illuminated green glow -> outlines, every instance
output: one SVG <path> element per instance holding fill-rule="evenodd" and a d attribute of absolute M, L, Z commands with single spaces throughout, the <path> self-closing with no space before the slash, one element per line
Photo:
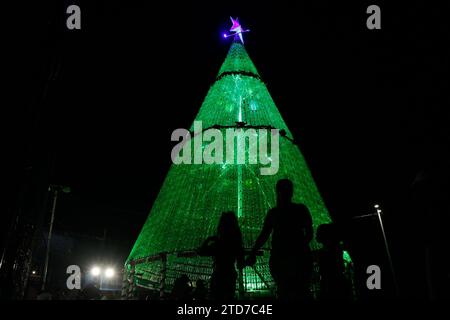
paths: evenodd
<path fill-rule="evenodd" d="M 242 218 L 243 216 L 242 208 L 243 206 L 243 195 L 242 176 L 242 165 L 238 165 L 237 169 L 238 171 L 237 190 L 237 195 L 238 199 L 237 206 L 237 214 L 238 218 Z"/>
<path fill-rule="evenodd" d="M 257 76 L 260 76 L 257 70 L 244 48 L 243 45 L 234 41 L 227 55 L 226 59 L 219 70 L 218 77 L 222 76 L 224 73 L 233 72 L 231 73 L 238 72 L 242 72 L 251 73 Z"/>
<path fill-rule="evenodd" d="M 350 255 L 348 251 L 344 250 L 343 251 L 343 259 L 345 266 L 349 265 L 353 263 Z"/>
<path fill-rule="evenodd" d="M 224 211 L 234 211 L 238 215 L 245 247 L 250 249 L 260 231 L 268 209 L 274 207 L 276 202 L 275 187 L 277 181 L 282 178 L 290 178 L 294 184 L 294 202 L 303 203 L 308 207 L 312 215 L 315 230 L 321 224 L 331 222 L 328 212 L 314 182 L 306 163 L 298 147 L 286 138 L 280 137 L 280 163 L 278 173 L 264 176 L 260 174 L 260 165 L 248 164 L 248 157 L 245 164 L 188 164 L 172 165 L 161 188 L 148 217 L 128 258 L 127 263 L 139 258 L 155 255 L 161 252 L 173 252 L 198 248 L 208 236 L 215 234 L 220 214 Z M 286 136 L 292 139 L 292 135 L 281 116 L 264 83 L 260 80 L 259 75 L 242 44 L 234 41 L 219 72 L 217 79 L 209 91 L 195 119 L 203 122 L 203 128 L 218 125 L 226 126 L 235 125 L 236 121 L 243 121 L 250 126 L 269 125 L 286 131 Z M 169 287 L 176 277 L 183 273 L 188 274 L 191 279 L 208 279 L 211 272 L 211 259 L 202 257 L 178 258 L 174 255 L 169 255 L 167 267 L 167 282 Z M 268 251 L 264 256 L 259 258 L 256 267 L 263 280 L 250 267 L 244 270 L 244 284 L 247 291 L 265 289 L 264 282 L 273 284 L 268 267 Z M 137 264 L 136 273 L 143 273 L 143 278 L 157 282 L 160 277 L 161 262 Z M 320 247 L 314 239 L 310 245 L 314 250 Z M 193 124 L 189 130 L 193 131 Z"/>

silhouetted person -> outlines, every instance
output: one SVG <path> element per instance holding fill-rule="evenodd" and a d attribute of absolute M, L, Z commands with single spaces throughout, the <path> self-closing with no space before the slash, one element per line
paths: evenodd
<path fill-rule="evenodd" d="M 52 300 L 52 296 L 50 292 L 46 291 L 42 291 L 37 295 L 36 300 Z"/>
<path fill-rule="evenodd" d="M 322 300 L 351 299 L 352 289 L 350 280 L 345 277 L 345 266 L 343 258 L 343 251 L 340 244 L 340 241 L 336 227 L 334 224 L 323 224 L 318 227 L 317 231 L 316 238 L 319 243 L 323 244 L 323 248 L 319 252 L 319 263 L 320 285 L 320 299 Z"/>
<path fill-rule="evenodd" d="M 79 300 L 99 300 L 101 296 L 101 291 L 93 284 L 88 284 L 80 293 Z"/>
<path fill-rule="evenodd" d="M 234 299 L 237 275 L 235 264 L 237 263 L 238 268 L 243 268 L 243 257 L 242 236 L 236 216 L 233 212 L 223 212 L 219 222 L 216 236 L 209 237 L 198 251 L 199 255 L 212 256 L 214 260 L 213 271 L 211 278 L 210 291 L 212 299 L 217 300 L 230 300 Z"/>
<path fill-rule="evenodd" d="M 205 300 L 208 292 L 207 293 L 207 288 L 204 281 L 200 279 L 196 281 L 196 287 L 193 293 L 193 300 L 200 301 Z"/>
<path fill-rule="evenodd" d="M 171 299 L 176 300 L 180 300 L 184 301 L 192 299 L 191 298 L 192 287 L 191 287 L 189 278 L 185 273 L 175 280 L 174 286 L 171 293 Z"/>
<path fill-rule="evenodd" d="M 302 204 L 296 204 L 291 201 L 293 194 L 293 185 L 291 181 L 287 179 L 278 180 L 276 187 L 277 197 L 277 206 L 268 211 L 262 230 L 254 245 L 252 252 L 248 258 L 247 264 L 252 265 L 256 262 L 256 253 L 265 243 L 272 233 L 272 245 L 269 265 L 272 276 L 277 286 L 279 300 L 286 300 L 305 299 L 310 298 L 310 282 L 312 271 L 312 259 L 309 244 L 313 236 L 312 218 L 306 206 Z"/>
<path fill-rule="evenodd" d="M 160 300 L 160 291 L 154 290 L 153 290 L 147 294 L 145 298 L 145 300 Z"/>

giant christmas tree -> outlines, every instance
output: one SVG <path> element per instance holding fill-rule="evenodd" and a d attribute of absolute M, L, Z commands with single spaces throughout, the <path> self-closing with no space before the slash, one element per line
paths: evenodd
<path fill-rule="evenodd" d="M 250 249 L 260 231 L 267 211 L 276 205 L 275 185 L 279 179 L 288 178 L 294 183 L 294 202 L 303 203 L 308 207 L 313 218 L 314 230 L 321 224 L 330 222 L 330 217 L 301 153 L 269 93 L 256 68 L 245 50 L 242 39 L 242 32 L 238 32 L 235 36 L 225 60 L 194 121 L 202 121 L 203 128 L 215 127 L 221 129 L 236 126 L 252 128 L 268 127 L 279 129 L 286 134 L 279 139 L 279 171 L 273 175 L 261 175 L 260 169 L 261 165 L 248 163 L 248 157 L 245 164 L 232 163 L 208 164 L 173 164 L 170 169 L 150 212 L 126 263 L 126 270 L 133 273 L 132 280 L 139 286 L 158 288 L 163 283 L 164 287 L 169 290 L 175 278 L 182 274 L 187 274 L 192 280 L 201 279 L 208 280 L 211 272 L 211 259 L 182 253 L 198 248 L 207 237 L 215 234 L 220 214 L 225 211 L 234 211 L 238 217 L 245 246 Z M 247 292 L 270 289 L 273 283 L 268 268 L 269 251 L 264 249 L 264 255 L 259 257 L 255 268 L 245 268 L 240 278 L 240 288 Z M 312 249 L 317 249 L 318 245 L 314 240 L 311 244 Z M 209 143 L 203 141 L 202 150 Z M 191 131 L 195 130 L 192 124 Z"/>

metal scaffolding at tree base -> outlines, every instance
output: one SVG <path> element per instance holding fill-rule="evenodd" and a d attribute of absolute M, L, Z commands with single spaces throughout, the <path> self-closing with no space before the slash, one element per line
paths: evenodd
<path fill-rule="evenodd" d="M 198 280 L 202 280 L 208 283 L 212 272 L 212 258 L 198 256 L 194 250 L 186 250 L 175 252 L 165 252 L 131 261 L 126 265 L 124 275 L 122 293 L 121 299 L 130 300 L 139 299 L 139 290 L 157 293 L 152 296 L 162 300 L 170 299 L 170 294 L 176 279 L 185 273 L 193 283 Z M 255 267 L 247 267 L 238 273 L 238 277 L 236 285 L 236 297 L 239 299 L 268 299 L 276 297 L 276 287 L 268 269 L 255 265 Z M 317 258 L 317 254 L 313 254 L 314 259 L 313 268 L 313 275 L 311 279 L 310 288 L 311 294 L 314 299 L 319 297 L 320 281 Z M 247 280 L 245 276 L 246 271 L 250 271 L 258 277 L 253 284 Z M 265 256 L 269 254 L 268 250 L 261 250 L 259 255 L 261 259 Z M 138 268 L 149 264 L 155 264 L 150 268 Z M 160 271 L 154 273 L 155 267 L 157 265 Z M 191 262 L 195 259 L 195 263 Z"/>

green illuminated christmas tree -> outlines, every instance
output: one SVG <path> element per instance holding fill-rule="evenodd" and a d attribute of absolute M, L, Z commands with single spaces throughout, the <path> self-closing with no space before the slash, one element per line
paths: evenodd
<path fill-rule="evenodd" d="M 128 270 L 134 268 L 138 285 L 157 287 L 162 279 L 169 289 L 175 278 L 182 274 L 186 274 L 192 279 L 203 279 L 208 280 L 211 272 L 211 259 L 202 257 L 177 255 L 178 253 L 197 249 L 207 237 L 215 234 L 220 214 L 225 211 L 234 211 L 238 217 L 246 248 L 251 248 L 262 227 L 267 211 L 276 205 L 275 186 L 278 180 L 284 178 L 290 179 L 294 185 L 294 202 L 305 204 L 311 212 L 315 229 L 321 224 L 331 222 L 328 212 L 320 195 L 305 161 L 297 145 L 293 143 L 293 138 L 259 74 L 239 38 L 235 37 L 227 56 L 194 121 L 202 121 L 203 129 L 211 127 L 222 128 L 235 126 L 239 123 L 249 127 L 270 127 L 285 131 L 285 135 L 279 138 L 279 169 L 275 175 L 261 175 L 260 169 L 261 165 L 248 163 L 248 158 L 245 164 L 173 164 L 170 169 L 150 212 L 126 263 Z M 268 266 L 269 251 L 267 249 L 263 256 L 259 257 L 255 268 L 245 268 L 242 277 L 243 286 L 246 291 L 263 290 L 273 285 Z M 166 264 L 159 258 L 161 253 L 168 253 Z M 314 240 L 311 244 L 312 249 L 317 249 L 319 245 Z M 209 143 L 203 142 L 202 149 Z M 189 129 L 194 130 L 194 125 Z"/>

